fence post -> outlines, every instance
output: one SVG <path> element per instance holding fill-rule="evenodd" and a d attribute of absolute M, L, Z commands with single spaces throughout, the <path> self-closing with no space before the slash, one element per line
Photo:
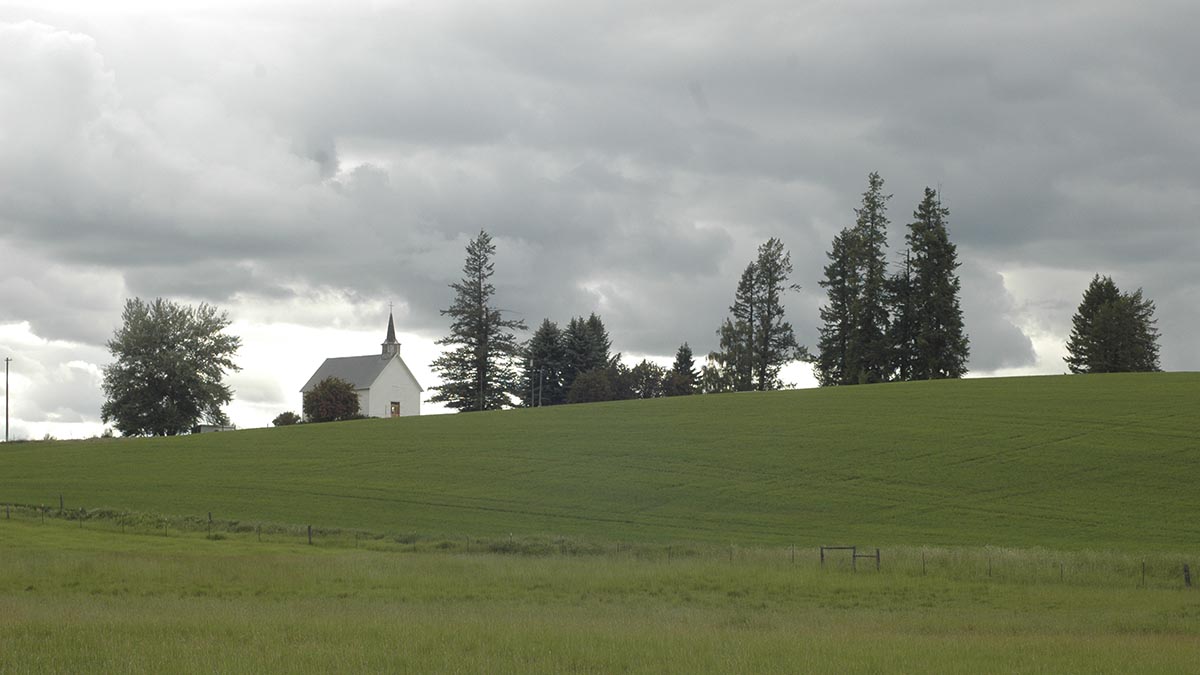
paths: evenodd
<path fill-rule="evenodd" d="M 880 571 L 880 549 L 876 548 L 875 554 L 876 562 L 876 566 L 877 572 Z"/>
<path fill-rule="evenodd" d="M 1191 588 L 1192 584 L 1189 565 L 1186 563 L 1184 563 L 1183 568 L 1183 572 L 1185 587 Z"/>
<path fill-rule="evenodd" d="M 1146 564 L 1144 560 L 1141 563 L 1141 583 L 1142 587 L 1145 587 L 1145 580 Z"/>
<path fill-rule="evenodd" d="M 6 515 L 6 519 L 10 519 L 10 510 L 9 512 L 10 506 L 11 505 L 7 504 L 5 506 Z"/>
<path fill-rule="evenodd" d="M 858 555 L 856 546 L 851 547 L 852 553 L 852 572 L 856 572 L 856 563 Z"/>
<path fill-rule="evenodd" d="M 261 524 L 258 524 L 256 528 L 258 542 L 261 542 L 261 533 L 262 531 Z"/>
<path fill-rule="evenodd" d="M 63 496 L 60 492 L 60 507 L 59 512 L 60 516 L 61 516 L 64 510 L 64 503 Z"/>
<path fill-rule="evenodd" d="M 791 547 L 791 564 L 795 565 L 795 546 L 794 543 Z"/>
<path fill-rule="evenodd" d="M 207 529 L 207 533 L 211 536 L 212 521 L 213 523 L 212 517 L 212 513 L 208 512 Z"/>
<path fill-rule="evenodd" d="M 42 504 L 39 508 L 39 512 L 41 515 L 41 523 L 44 524 L 46 507 L 45 508 Z"/>
<path fill-rule="evenodd" d="M 922 575 L 924 576 L 926 573 L 926 554 L 924 550 L 922 552 Z"/>
<path fill-rule="evenodd" d="M 1060 561 L 1059 565 L 1060 569 L 1060 581 L 1061 583 L 1064 579 L 1064 563 Z"/>
<path fill-rule="evenodd" d="M 312 526 L 308 524 L 307 528 L 308 538 L 308 544 L 312 546 Z"/>

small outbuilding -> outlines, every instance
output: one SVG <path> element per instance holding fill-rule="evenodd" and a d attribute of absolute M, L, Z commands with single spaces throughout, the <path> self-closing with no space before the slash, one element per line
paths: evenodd
<path fill-rule="evenodd" d="M 369 417 L 395 417 L 419 415 L 422 388 L 400 355 L 400 344 L 396 339 L 393 316 L 389 314 L 386 339 L 382 346 L 382 354 L 327 358 L 310 378 L 301 390 L 302 394 L 311 390 L 320 382 L 329 377 L 336 377 L 352 384 L 359 398 L 360 414 Z"/>

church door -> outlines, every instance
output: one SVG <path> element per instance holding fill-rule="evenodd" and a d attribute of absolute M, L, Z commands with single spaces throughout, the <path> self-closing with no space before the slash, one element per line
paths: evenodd
<path fill-rule="evenodd" d="M 400 403 L 393 400 L 390 404 L 390 417 L 400 417 Z"/>

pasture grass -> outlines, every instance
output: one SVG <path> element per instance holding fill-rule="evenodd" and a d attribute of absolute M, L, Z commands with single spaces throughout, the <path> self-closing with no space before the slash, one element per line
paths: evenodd
<path fill-rule="evenodd" d="M 726 395 L 242 431 L 181 438 L 29 443 L 0 445 L 0 583 L 0 673 L 53 672 L 1003 672 L 1193 672 L 1200 647 L 1200 593 L 1183 584 L 1183 565 L 1197 575 L 1200 499 L 1200 375 L 1187 373 L 932 382 L 808 391 Z M 882 554 L 880 567 L 837 550 L 820 566 L 819 544 L 853 544 Z"/>
<path fill-rule="evenodd" d="M 988 546 L 1174 551 L 1200 541 L 1200 461 L 1200 373 L 1158 373 L 923 382 L 816 390 L 700 396 L 458 415 L 297 426 L 163 439 L 128 439 L 14 444 L 0 449 L 0 502 L 57 508 L 60 494 L 70 508 L 200 518 L 211 512 L 220 521 L 312 525 L 323 530 L 361 531 L 416 538 L 528 538 L 659 543 L 685 541 L 746 545 L 818 544 Z"/>
<path fill-rule="evenodd" d="M 737 551 L 732 559 L 697 554 L 681 558 L 652 558 L 627 552 L 573 556 L 359 550 L 241 539 L 209 540 L 200 533 L 159 535 L 78 528 L 73 522 L 0 520 L 0 672 L 571 672 L 1191 672 L 1200 643 L 1200 595 L 1177 580 L 1143 587 L 1112 571 L 1067 577 L 983 576 L 974 567 L 993 550 L 908 550 L 902 555 L 936 557 L 943 565 L 922 576 L 910 565 L 884 563 L 879 573 L 832 562 L 822 569 L 811 554 L 794 564 L 776 548 Z M 1120 558 L 1126 554 L 1006 550 L 1002 555 L 1035 566 L 1054 558 L 1083 570 L 1090 557 Z"/>

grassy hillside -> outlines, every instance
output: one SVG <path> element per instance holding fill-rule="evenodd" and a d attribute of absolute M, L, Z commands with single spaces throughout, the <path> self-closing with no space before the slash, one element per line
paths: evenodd
<path fill-rule="evenodd" d="M 254 430 L 182 438 L 12 444 L 0 450 L 0 502 L 57 505 L 60 492 L 69 507 L 98 507 L 166 514 L 213 514 L 217 518 L 358 528 L 382 532 L 450 536 L 561 535 L 612 540 L 814 545 L 818 543 L 983 545 L 1174 550 L 1194 550 L 1200 529 L 1200 374 L 1147 374 L 951 381 L 758 394 L 753 393 Z"/>

